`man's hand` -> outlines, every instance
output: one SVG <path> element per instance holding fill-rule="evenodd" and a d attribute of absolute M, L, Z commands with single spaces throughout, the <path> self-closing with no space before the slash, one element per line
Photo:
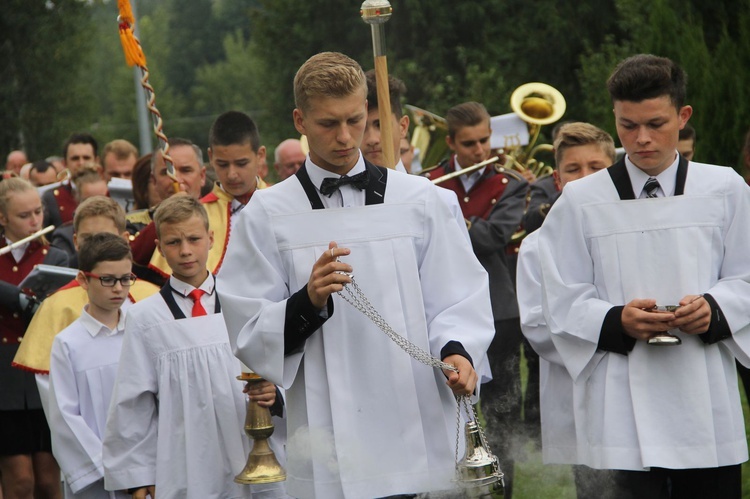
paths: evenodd
<path fill-rule="evenodd" d="M 132 499 L 145 499 L 148 497 L 155 499 L 156 496 L 155 491 L 155 486 L 149 486 L 147 487 L 143 487 L 136 490 L 132 493 Z"/>
<path fill-rule="evenodd" d="M 635 299 L 625 305 L 622 312 L 621 319 L 623 328 L 626 334 L 638 340 L 647 340 L 660 333 L 666 332 L 675 327 L 671 325 L 671 321 L 675 320 L 675 313 L 651 311 L 656 305 L 656 301 L 652 299 Z"/>
<path fill-rule="evenodd" d="M 674 313 L 675 319 L 668 323 L 671 328 L 678 328 L 683 332 L 687 334 L 701 334 L 707 332 L 710 325 L 711 317 L 711 309 L 706 299 L 701 295 L 687 295 L 679 303 L 680 307 Z"/>
<path fill-rule="evenodd" d="M 448 379 L 447 384 L 456 395 L 471 395 L 475 390 L 478 379 L 478 376 L 468 359 L 458 354 L 453 354 L 442 359 L 445 363 L 453 365 L 458 369 L 459 373 L 452 371 L 442 370 Z"/>
<path fill-rule="evenodd" d="M 275 403 L 276 393 L 276 388 L 274 384 L 268 381 L 264 380 L 260 382 L 247 383 L 243 391 L 243 392 L 248 394 L 251 401 L 257 402 L 260 407 L 271 407 Z"/>
<path fill-rule="evenodd" d="M 351 251 L 347 248 L 339 248 L 335 242 L 329 242 L 329 249 L 314 264 L 312 270 L 307 286 L 308 295 L 313 305 L 318 309 L 322 309 L 326 306 L 328 298 L 332 293 L 343 290 L 344 285 L 351 282 L 351 277 L 341 272 L 352 273 L 352 268 L 350 265 L 337 261 L 338 257 L 349 255 Z"/>

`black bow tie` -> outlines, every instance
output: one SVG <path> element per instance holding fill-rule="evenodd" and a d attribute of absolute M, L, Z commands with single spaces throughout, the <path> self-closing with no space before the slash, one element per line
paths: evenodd
<path fill-rule="evenodd" d="M 359 190 L 363 190 L 367 185 L 369 181 L 369 175 L 367 170 L 350 177 L 348 176 L 342 176 L 339 178 L 327 178 L 323 179 L 320 189 L 321 193 L 329 197 L 341 187 L 342 185 L 351 184 Z"/>

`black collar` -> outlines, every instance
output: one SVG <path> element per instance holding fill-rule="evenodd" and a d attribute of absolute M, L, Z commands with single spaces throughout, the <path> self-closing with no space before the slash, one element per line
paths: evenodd
<path fill-rule="evenodd" d="M 365 189 L 365 205 L 369 205 L 380 204 L 384 202 L 388 170 L 385 168 L 374 165 L 365 160 L 365 166 L 369 174 L 369 182 Z M 318 190 L 311 180 L 306 170 L 306 165 L 304 165 L 297 171 L 296 175 L 306 194 L 311 205 L 312 209 L 325 209 Z"/>
<path fill-rule="evenodd" d="M 625 155 L 621 159 L 607 169 L 608 172 L 615 186 L 621 200 L 629 200 L 636 199 L 628 172 L 625 163 Z M 674 196 L 683 195 L 688 169 L 688 161 L 680 155 L 679 160 L 676 177 L 675 191 Z"/>

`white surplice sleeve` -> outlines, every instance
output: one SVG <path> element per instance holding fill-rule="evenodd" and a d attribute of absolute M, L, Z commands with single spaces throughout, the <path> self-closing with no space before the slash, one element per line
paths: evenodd
<path fill-rule="evenodd" d="M 54 341 L 51 353 L 49 383 L 49 393 L 48 416 L 54 454 L 71 490 L 76 493 L 103 478 L 102 451 L 102 441 L 87 424 L 82 416 L 75 374 L 70 360 L 68 347 L 58 335 Z"/>
<path fill-rule="evenodd" d="M 217 280 L 217 286 L 231 345 L 236 356 L 254 371 L 278 386 L 288 389 L 294 379 L 304 352 L 304 348 L 284 358 L 284 330 L 287 299 L 297 290 L 288 289 L 286 273 L 277 246 L 270 218 L 259 195 L 243 209 L 234 228 L 224 261 Z M 251 282 L 253 291 L 252 296 L 246 296 Z"/>
<path fill-rule="evenodd" d="M 725 212 L 728 221 L 724 235 L 724 256 L 720 269 L 718 282 L 706 291 L 715 299 L 728 323 L 732 336 L 722 342 L 743 365 L 750 368 L 750 259 L 747 252 L 750 247 L 750 188 L 738 174 L 728 169 L 725 173 Z"/>
<path fill-rule="evenodd" d="M 429 239 L 424 244 L 419 266 L 419 274 L 431 352 L 433 356 L 440 357 L 441 350 L 451 341 L 460 342 L 473 361 L 476 371 L 483 364 L 487 350 L 495 334 L 491 308 L 487 273 L 476 258 L 469 242 L 462 236 L 460 228 L 453 222 L 454 218 L 447 206 L 433 189 L 427 197 L 425 224 L 425 233 Z"/>
<path fill-rule="evenodd" d="M 142 326 L 132 319 L 135 314 L 129 314 L 126 319 L 125 331 L 119 365 L 106 425 L 103 448 L 103 455 L 105 486 L 106 490 L 120 490 L 155 484 L 156 477 L 157 432 L 158 416 L 157 398 L 156 359 L 149 355 L 148 350 L 143 338 L 139 333 Z"/>
<path fill-rule="evenodd" d="M 542 302 L 542 296 L 541 273 L 538 252 L 538 232 L 534 232 L 523 240 L 519 251 L 517 267 L 517 294 L 522 332 L 536 353 L 549 362 L 559 365 L 564 365 L 562 358 L 556 350 L 544 317 Z"/>
<path fill-rule="evenodd" d="M 571 377 L 576 380 L 589 374 L 598 358 L 597 351 L 601 328 L 607 313 L 615 305 L 601 299 L 594 283 L 594 267 L 584 234 L 581 206 L 576 203 L 573 194 L 576 184 L 569 184 L 559 199 L 553 206 L 539 232 L 538 247 L 541 276 L 543 312 L 553 343 Z"/>

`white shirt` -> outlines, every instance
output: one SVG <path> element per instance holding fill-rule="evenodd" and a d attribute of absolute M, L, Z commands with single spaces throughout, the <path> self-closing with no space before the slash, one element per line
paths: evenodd
<path fill-rule="evenodd" d="M 78 319 L 56 336 L 52 347 L 50 363 L 48 417 L 52 441 L 53 453 L 59 464 L 65 480 L 65 497 L 83 499 L 127 497 L 125 493 L 117 494 L 105 491 L 103 480 L 102 445 L 108 410 L 114 386 L 124 332 L 125 314 L 121 313 L 117 325 L 112 330 L 86 312 L 87 305 Z"/>
<path fill-rule="evenodd" d="M 465 191 L 468 192 L 473 186 L 481 177 L 484 173 L 487 167 L 486 166 L 472 173 L 460 176 L 459 178 L 461 181 Z M 461 166 L 458 161 L 458 157 L 454 154 L 454 163 L 456 167 L 456 171 L 462 171 L 465 167 Z"/>
<path fill-rule="evenodd" d="M 669 197 L 674 195 L 676 183 L 676 175 L 679 162 L 679 156 L 676 152 L 676 158 L 670 166 L 655 177 L 659 183 L 659 189 L 657 189 L 657 197 Z M 631 182 L 633 188 L 634 196 L 640 199 L 647 198 L 648 196 L 644 189 L 645 184 L 651 176 L 644 172 L 639 168 L 626 156 L 625 163 Z"/>
<path fill-rule="evenodd" d="M 11 253 L 16 262 L 20 262 L 28 247 L 30 243 L 28 242 L 12 249 Z M 13 243 L 5 236 L 6 244 L 8 247 Z"/>

